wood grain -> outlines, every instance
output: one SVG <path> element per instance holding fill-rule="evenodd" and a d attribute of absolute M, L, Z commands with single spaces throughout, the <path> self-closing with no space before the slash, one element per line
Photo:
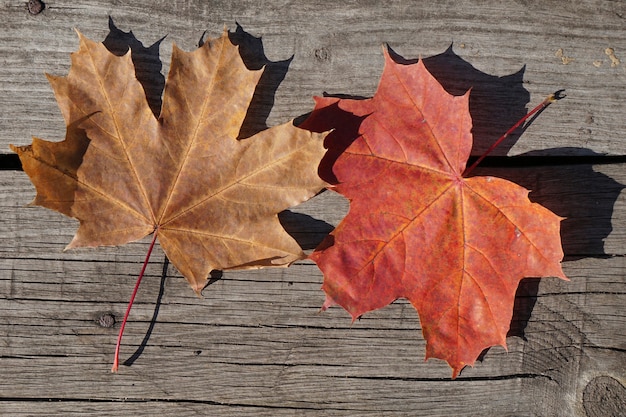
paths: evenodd
<path fill-rule="evenodd" d="M 373 312 L 352 325 L 346 313 L 337 308 L 319 314 L 321 274 L 313 264 L 304 262 L 287 269 L 227 273 L 204 291 L 205 299 L 196 298 L 180 275 L 170 266 L 163 275 L 163 254 L 159 251 L 154 255 L 127 328 L 122 353 L 124 359 L 132 358 L 149 331 L 150 336 L 140 356 L 117 375 L 108 374 L 117 329 L 100 326 L 100 317 L 108 313 L 120 319 L 148 241 L 114 248 L 60 252 L 76 228 L 74 221 L 40 208 L 17 208 L 13 199 L 3 198 L 1 208 L 3 241 L 0 265 L 2 304 L 2 363 L 9 378 L 0 382 L 0 393 L 12 402 L 0 402 L 11 410 L 32 402 L 32 413 L 42 398 L 56 399 L 60 404 L 71 401 L 88 408 L 93 400 L 110 413 L 118 409 L 117 401 L 158 403 L 167 414 L 189 405 L 189 416 L 196 412 L 246 414 L 252 408 L 257 415 L 289 415 L 293 413 L 369 414 L 414 412 L 418 415 L 459 415 L 478 398 L 483 407 L 475 410 L 477 414 L 494 412 L 500 415 L 558 415 L 564 410 L 575 416 L 582 403 L 587 384 L 600 374 L 623 383 L 626 317 L 623 300 L 626 289 L 624 253 L 584 255 L 567 254 L 574 259 L 563 264 L 571 283 L 553 279 L 525 280 L 518 293 L 508 350 L 493 347 L 474 368 L 465 369 L 458 380 L 449 380 L 449 368 L 440 361 L 423 362 L 424 347 L 418 319 L 411 306 L 402 299 L 386 309 Z M 293 210 L 334 225 L 347 206 L 341 197 L 329 191 Z M 3 173 L 3 186 L 11 184 L 14 196 L 29 199 L 33 192 L 24 173 Z M 596 223 L 624 224 L 621 199 L 609 219 L 594 219 Z M 602 167 L 605 173 L 620 179 L 625 171 L 623 165 Z M 544 205 L 563 196 L 543 194 Z M 599 168 L 578 170 L 594 174 Z M 564 191 L 574 192 L 575 183 Z M 594 178 L 579 178 L 584 183 Z"/>
<path fill-rule="evenodd" d="M 327 93 L 372 96 L 383 66 L 381 43 L 408 59 L 421 57 L 450 93 L 461 94 L 472 86 L 471 108 L 475 138 L 474 154 L 478 154 L 531 107 L 556 89 L 565 88 L 569 97 L 548 108 L 523 134 L 514 136 L 496 155 L 520 155 L 477 170 L 476 175 L 499 175 L 531 189 L 531 198 L 563 217 L 564 269 L 571 281 L 527 278 L 518 289 L 507 349 L 490 348 L 472 368 L 466 368 L 456 380 L 450 380 L 450 369 L 440 360 L 423 361 L 425 346 L 416 312 L 404 299 L 351 323 L 348 314 L 336 307 L 320 314 L 322 275 L 315 265 L 305 261 L 284 269 L 224 273 L 197 298 L 157 247 L 126 328 L 121 359 L 133 362 L 113 375 L 109 371 L 119 324 L 109 327 L 107 317 L 121 318 L 149 241 L 141 241 L 121 247 L 62 252 L 76 229 L 76 222 L 51 211 L 26 206 L 35 192 L 23 171 L 0 170 L 0 414 L 13 416 L 54 415 L 233 415 L 252 416 L 415 415 L 588 416 L 617 415 L 626 396 L 626 179 L 624 115 L 626 108 L 626 3 L 619 1 L 473 1 L 460 4 L 441 1 L 284 1 L 49 1 L 41 14 L 30 15 L 25 2 L 0 1 L 0 154 L 5 160 L 9 143 L 27 144 L 32 136 L 61 141 L 66 130 L 43 71 L 63 76 L 69 69 L 69 54 L 78 47 L 74 27 L 94 40 L 106 39 L 117 54 L 130 44 L 142 64 L 141 75 L 153 83 L 146 91 L 156 113 L 173 42 L 188 51 L 197 45 L 204 31 L 216 37 L 227 24 L 251 67 L 266 64 L 266 76 L 246 128 L 250 132 L 306 114 L 313 107 L 312 96 Z M 284 226 L 310 252 L 347 212 L 349 203 L 336 193 L 326 192 L 280 216 Z"/>
<path fill-rule="evenodd" d="M 431 68 L 452 93 L 461 94 L 472 86 L 474 120 L 479 152 L 516 121 L 527 106 L 533 106 L 556 89 L 567 89 L 568 98 L 544 114 L 525 132 L 523 139 L 499 150 L 500 154 L 520 154 L 530 151 L 553 155 L 626 154 L 622 133 L 626 99 L 626 3 L 618 1 L 583 1 L 566 5 L 558 1 L 478 1 L 452 7 L 437 1 L 342 2 L 322 1 L 294 2 L 284 1 L 229 1 L 200 2 L 138 1 L 126 4 L 109 1 L 50 1 L 42 14 L 31 16 L 21 2 L 3 1 L 0 11 L 4 29 L 0 35 L 0 85 L 3 111 L 0 115 L 0 149 L 5 153 L 9 143 L 26 144 L 32 135 L 57 141 L 63 138 L 63 123 L 43 72 L 64 76 L 69 68 L 69 53 L 77 48 L 76 28 L 92 39 L 103 40 L 109 32 L 108 23 L 109 15 L 120 30 L 131 31 L 147 47 L 166 37 L 159 45 L 163 74 L 167 72 L 172 43 L 189 50 L 195 47 L 204 32 L 216 37 L 225 24 L 234 30 L 237 24 L 254 37 L 262 37 L 262 45 L 269 61 L 292 60 L 278 92 L 267 124 L 274 125 L 309 112 L 312 107 L 311 97 L 325 92 L 369 96 L 374 93 L 383 65 L 381 46 L 384 42 L 406 58 L 433 57 Z M 611 47 L 617 64 L 604 52 Z M 454 54 L 442 55 L 450 46 Z"/>

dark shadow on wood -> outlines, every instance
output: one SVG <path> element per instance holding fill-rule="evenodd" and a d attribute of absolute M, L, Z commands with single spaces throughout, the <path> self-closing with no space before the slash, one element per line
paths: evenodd
<path fill-rule="evenodd" d="M 210 277 L 205 287 L 205 288 L 209 286 L 222 279 L 223 277 L 223 271 L 219 270 L 212 270 L 210 273 Z"/>
<path fill-rule="evenodd" d="M 240 130 L 239 139 L 250 137 L 267 128 L 266 122 L 274 104 L 276 90 L 285 77 L 293 56 L 286 60 L 274 62 L 265 57 L 262 39 L 246 32 L 238 23 L 236 30 L 228 33 L 229 38 L 233 44 L 239 46 L 239 51 L 244 63 L 249 70 L 264 70 L 256 88 L 245 118 Z M 119 56 L 126 54 L 130 50 L 138 81 L 142 84 L 149 105 L 155 116 L 159 116 L 162 104 L 162 96 L 165 84 L 165 76 L 161 73 L 162 67 L 159 52 L 159 47 L 165 36 L 149 47 L 145 47 L 134 35 L 132 31 L 124 32 L 115 26 L 113 19 L 109 16 L 109 27 L 110 31 L 103 43 L 110 52 Z M 205 31 L 197 44 L 201 47 L 204 42 Z"/>
<path fill-rule="evenodd" d="M 324 146 L 327 150 L 318 167 L 318 173 L 321 178 L 328 183 L 337 185 L 338 181 L 333 171 L 333 167 L 337 159 L 350 145 L 355 140 L 359 137 L 359 129 L 362 122 L 366 116 L 359 116 L 341 109 L 338 103 L 335 103 L 296 118 L 293 123 L 303 129 L 320 133 L 330 131 L 325 138 L 324 142 Z M 324 92 L 324 97 L 329 98 L 361 100 L 365 98 L 359 96 L 350 96 L 343 94 L 331 94 Z"/>
<path fill-rule="evenodd" d="M 606 175 L 595 171 L 591 165 L 581 165 L 574 167 L 562 167 L 562 169 L 549 169 L 552 176 L 551 181 L 543 183 L 543 188 L 532 190 L 528 197 L 533 201 L 541 204 L 560 216 L 565 218 L 561 223 L 561 233 L 563 249 L 569 261 L 590 257 L 609 257 L 604 248 L 604 241 L 612 231 L 612 216 L 614 205 L 624 186 Z M 586 184 L 581 187 L 586 193 L 572 193 L 548 200 L 545 196 L 559 191 L 559 183 L 568 181 L 576 177 L 587 179 Z"/>
<path fill-rule="evenodd" d="M 526 328 L 537 299 L 538 290 L 541 279 L 539 278 L 525 278 L 520 282 L 516 292 L 513 310 L 513 315 L 510 328 L 507 334 L 507 337 L 516 336 L 521 338 L 526 342 L 525 331 Z"/>
<path fill-rule="evenodd" d="M 604 249 L 604 240 L 612 231 L 612 217 L 614 205 L 625 186 L 605 174 L 594 171 L 593 164 L 582 164 L 517 167 L 513 169 L 504 167 L 496 168 L 476 168 L 475 175 L 491 175 L 509 180 L 530 190 L 529 199 L 547 208 L 564 219 L 561 223 L 561 237 L 563 249 L 568 261 L 591 257 L 604 257 L 611 256 Z M 577 155 L 582 161 L 601 156 L 588 149 L 576 148 L 560 148 L 533 151 L 511 158 L 519 160 L 526 158 L 540 159 L 541 155 L 550 155 L 555 153 Z M 572 163 L 576 163 L 576 156 L 567 160 Z"/>
<path fill-rule="evenodd" d="M 159 311 L 162 303 L 169 264 L 169 260 L 166 256 L 164 259 L 159 291 L 155 302 L 155 306 L 152 317 L 144 338 L 135 352 L 122 364 L 126 366 L 131 366 L 141 355 L 148 344 L 150 338 L 157 321 Z"/>
<path fill-rule="evenodd" d="M 288 234 L 292 236 L 301 247 L 305 250 L 316 248 L 334 228 L 332 225 L 324 221 L 316 219 L 308 215 L 299 213 L 295 213 L 288 210 L 285 210 L 278 215 L 281 224 Z"/>
<path fill-rule="evenodd" d="M 256 37 L 248 33 L 237 23 L 236 30 L 228 33 L 229 38 L 233 44 L 239 46 L 239 51 L 244 63 L 249 70 L 258 70 L 263 69 L 263 73 L 256 88 L 239 133 L 238 139 L 248 138 L 261 131 L 267 129 L 267 120 L 275 101 L 275 93 L 285 77 L 294 55 L 285 60 L 272 62 L 265 55 L 261 37 Z"/>
<path fill-rule="evenodd" d="M 144 90 L 148 104 L 154 115 L 158 117 L 161 111 L 162 99 L 162 95 L 165 84 L 165 76 L 161 73 L 162 67 L 162 63 L 160 59 L 159 50 L 160 45 L 165 37 L 162 38 L 149 47 L 145 47 L 134 35 L 131 31 L 125 32 L 117 28 L 114 23 L 113 19 L 109 16 L 109 33 L 103 42 L 106 48 L 112 53 L 118 56 L 125 55 L 130 49 L 137 79 L 141 84 Z"/>
<path fill-rule="evenodd" d="M 207 282 L 203 288 L 202 289 L 200 293 L 203 294 L 203 291 L 211 285 L 220 280 L 223 278 L 223 271 L 221 270 L 211 270 L 209 274 L 209 278 Z"/>
<path fill-rule="evenodd" d="M 23 169 L 22 165 L 19 159 L 18 155 L 13 153 L 7 154 L 0 153 L 0 170 L 22 171 Z"/>

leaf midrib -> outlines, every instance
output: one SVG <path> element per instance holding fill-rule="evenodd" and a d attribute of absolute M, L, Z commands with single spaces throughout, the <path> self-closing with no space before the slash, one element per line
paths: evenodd
<path fill-rule="evenodd" d="M 223 41 L 219 43 L 220 47 L 219 57 L 211 78 L 206 97 L 203 101 L 201 111 L 193 130 L 192 138 L 189 140 L 183 156 L 173 181 L 167 193 L 167 198 L 156 222 L 159 226 L 164 224 L 163 218 L 170 204 L 171 199 L 181 177 L 182 172 L 189 159 L 189 155 L 198 137 L 199 129 L 208 106 L 218 72 L 219 65 L 221 64 L 225 48 L 224 47 L 225 42 Z M 174 219 L 168 219 L 168 222 Z M 205 49 L 208 46 L 204 46 Z M 175 219 L 178 215 L 174 217 Z"/>

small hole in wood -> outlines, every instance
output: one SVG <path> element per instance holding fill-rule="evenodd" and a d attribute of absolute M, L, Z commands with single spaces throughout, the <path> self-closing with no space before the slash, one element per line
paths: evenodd
<path fill-rule="evenodd" d="M 36 15 L 42 12 L 45 8 L 45 4 L 40 0 L 29 0 L 27 4 L 27 6 L 28 10 L 31 15 Z"/>

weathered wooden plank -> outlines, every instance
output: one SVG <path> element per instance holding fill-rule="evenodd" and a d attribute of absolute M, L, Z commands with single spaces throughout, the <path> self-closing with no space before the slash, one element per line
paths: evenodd
<path fill-rule="evenodd" d="M 531 3 L 519 1 L 473 1 L 449 7 L 448 3 L 436 1 L 341 2 L 323 1 L 298 2 L 214 1 L 209 4 L 201 1 L 173 2 L 159 0 L 150 2 L 50 1 L 42 14 L 30 16 L 22 2 L 3 1 L 0 6 L 0 17 L 4 29 L 0 35 L 0 152 L 8 153 L 8 143 L 26 144 L 33 135 L 54 140 L 63 138 L 64 127 L 51 91 L 42 73 L 65 74 L 69 67 L 69 54 L 77 45 L 74 26 L 93 39 L 104 39 L 108 32 L 108 17 L 112 16 L 117 26 L 124 31 L 131 30 L 147 46 L 166 36 L 161 45 L 162 72 L 166 73 L 173 41 L 186 49 L 193 48 L 205 30 L 216 36 L 224 24 L 234 29 L 237 21 L 252 36 L 261 36 L 265 53 L 271 61 L 294 60 L 270 68 L 274 83 L 285 77 L 276 93 L 267 124 L 274 125 L 306 113 L 312 109 L 311 96 L 327 92 L 369 96 L 374 93 L 383 63 L 379 45 L 385 42 L 407 58 L 442 54 L 452 43 L 454 52 L 428 59 L 427 64 L 452 93 L 460 94 L 472 86 L 472 106 L 477 142 L 474 153 L 479 153 L 523 114 L 525 107 L 540 102 L 548 93 L 563 87 L 570 96 L 540 117 L 526 132 L 517 144 L 515 138 L 498 150 L 499 154 L 518 154 L 536 150 L 551 155 L 625 154 L 623 116 L 625 112 L 626 68 L 623 62 L 626 49 L 626 3 L 618 1 L 586 0 L 573 4 L 554 1 Z"/>
<path fill-rule="evenodd" d="M 164 416 L 193 417 L 206 415 L 227 416 L 248 416 L 252 417 L 279 416 L 311 415 L 310 411 L 284 407 L 261 407 L 253 406 L 220 404 L 200 399 L 183 402 L 174 402 L 166 400 L 140 399 L 92 401 L 70 401 L 60 398 L 56 398 L 50 401 L 42 401 L 36 403 L 16 400 L 4 401 L 0 404 L 0 410 L 10 410 L 13 417 L 56 416 L 121 416 L 125 415 L 148 416 L 160 415 Z M 375 416 L 377 413 L 366 413 L 365 415 Z"/>
<path fill-rule="evenodd" d="M 0 230 L 3 234 L 0 265 L 0 360 L 8 378 L 0 382 L 0 394 L 12 400 L 0 404 L 12 413 L 30 403 L 36 411 L 38 399 L 57 398 L 59 413 L 71 402 L 75 410 L 91 410 L 95 399 L 98 411 L 116 412 L 120 400 L 155 402 L 162 410 L 202 410 L 245 415 L 252 409 L 260 415 L 300 414 L 333 415 L 400 413 L 447 415 L 495 413 L 501 415 L 581 415 L 599 402 L 584 403 L 585 392 L 593 393 L 599 377 L 615 381 L 618 394 L 625 384 L 626 314 L 623 299 L 626 288 L 626 262 L 621 227 L 625 210 L 621 191 L 625 170 L 619 165 L 496 169 L 482 169 L 482 174 L 500 174 L 537 190 L 536 200 L 559 212 L 576 220 L 592 218 L 590 231 L 613 228 L 603 238 L 612 244 L 602 247 L 588 243 L 601 235 L 579 236 L 580 246 L 598 249 L 572 252 L 563 266 L 571 282 L 549 279 L 526 281 L 518 293 L 508 350 L 492 347 L 474 369 L 465 369 L 457 381 L 449 381 L 449 369 L 440 361 L 423 362 L 424 346 L 416 313 L 405 300 L 369 314 L 353 324 L 339 307 L 320 314 L 322 275 L 312 263 L 303 262 L 286 269 L 228 272 L 204 292 L 205 299 L 197 299 L 173 267 L 168 267 L 156 320 L 142 354 L 118 375 L 108 374 L 117 329 L 98 325 L 103 313 L 121 317 L 147 242 L 138 242 L 119 248 L 59 252 L 75 232 L 75 222 L 44 209 L 19 207 L 34 194 L 24 173 L 2 172 L 0 207 Z M 161 285 L 164 255 L 157 248 L 133 311 L 122 350 L 122 359 L 133 357 L 151 326 Z M 343 198 L 326 192 L 295 210 L 313 218 L 301 232 L 301 237 L 337 223 L 348 208 Z M 152 415 L 150 409 L 133 408 L 140 415 Z"/>
<path fill-rule="evenodd" d="M 624 258 L 586 259 L 564 264 L 571 283 L 550 279 L 527 283 L 519 294 L 514 326 L 519 332 L 508 339 L 508 354 L 502 348 L 492 348 L 474 369 L 466 369 L 457 381 L 448 380 L 449 369 L 439 361 L 422 362 L 424 343 L 419 334 L 419 321 L 406 301 L 372 313 L 350 326 L 348 316 L 338 308 L 317 314 L 322 298 L 312 265 L 302 264 L 289 269 L 230 273 L 205 291 L 206 299 L 197 299 L 179 277 L 167 277 L 157 321 L 145 350 L 130 368 L 124 366 L 118 376 L 107 373 L 117 329 L 100 327 L 97 322 L 101 313 L 110 311 L 118 317 L 123 313 L 125 296 L 132 288 L 132 278 L 126 277 L 126 283 L 88 281 L 83 274 L 99 274 L 94 264 L 81 265 L 74 274 L 75 261 L 47 261 L 61 265 L 66 274 L 45 274 L 41 271 L 18 271 L 12 275 L 10 295 L 3 292 L 2 361 L 7 377 L 0 384 L 2 395 L 12 398 L 115 399 L 188 401 L 200 398 L 211 403 L 300 409 L 319 408 L 337 412 L 439 410 L 432 415 L 457 415 L 479 403 L 500 414 L 534 415 L 543 411 L 572 410 L 571 398 L 581 399 L 586 384 L 593 376 L 603 375 L 624 382 L 626 310 L 622 301 L 626 288 Z M 144 337 L 153 314 L 160 281 L 152 266 L 128 326 L 122 357 L 132 356 Z M 290 285 L 291 276 L 299 280 Z"/>

